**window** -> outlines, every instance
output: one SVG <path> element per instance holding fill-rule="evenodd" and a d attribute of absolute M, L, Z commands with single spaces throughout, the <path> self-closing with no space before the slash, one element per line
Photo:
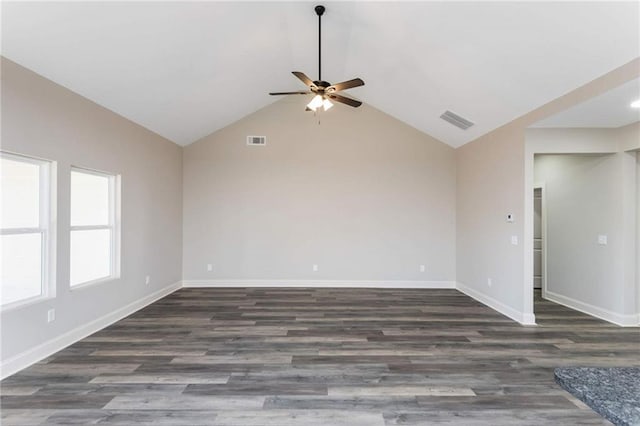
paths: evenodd
<path fill-rule="evenodd" d="M 52 201 L 50 197 L 50 182 L 51 166 L 50 162 L 24 156 L 0 152 L 0 197 L 2 204 L 0 223 L 1 253 L 0 298 L 1 306 L 13 305 L 47 295 L 53 281 L 52 254 L 53 240 L 50 230 L 50 214 Z"/>
<path fill-rule="evenodd" d="M 86 169 L 72 168 L 71 172 L 70 251 L 70 283 L 72 287 L 118 277 L 119 273 L 119 213 L 117 208 L 119 195 L 118 184 L 119 180 L 116 176 Z"/>

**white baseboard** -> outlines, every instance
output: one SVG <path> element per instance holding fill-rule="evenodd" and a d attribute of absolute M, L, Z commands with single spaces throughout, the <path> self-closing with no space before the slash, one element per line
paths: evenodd
<path fill-rule="evenodd" d="M 0 366 L 0 379 L 3 379 L 43 359 L 88 336 L 110 325 L 181 288 L 182 286 L 181 282 L 177 282 L 125 306 L 102 317 L 96 319 L 80 327 L 74 329 L 6 360 Z"/>
<path fill-rule="evenodd" d="M 524 313 L 516 310 L 495 299 L 468 286 L 459 282 L 458 281 L 456 288 L 463 293 L 484 304 L 502 314 L 523 325 L 535 325 L 535 315 L 532 313 Z"/>
<path fill-rule="evenodd" d="M 570 308 L 607 321 L 620 326 L 627 327 L 640 326 L 640 315 L 637 314 L 625 315 L 620 314 L 579 301 L 572 298 L 546 290 L 544 297 L 553 302 L 566 306 Z"/>
<path fill-rule="evenodd" d="M 535 314 L 533 313 L 522 313 L 522 321 L 518 321 L 523 325 L 536 325 Z"/>
<path fill-rule="evenodd" d="M 408 289 L 412 288 L 421 289 L 454 289 L 456 286 L 454 281 L 425 281 L 395 280 L 385 281 L 351 280 L 259 280 L 217 279 L 211 280 L 183 280 L 183 287 L 189 288 L 198 287 L 297 287 L 324 288 L 404 288 Z"/>

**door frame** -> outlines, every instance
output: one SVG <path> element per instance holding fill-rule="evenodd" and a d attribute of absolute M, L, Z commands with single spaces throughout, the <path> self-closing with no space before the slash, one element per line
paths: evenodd
<path fill-rule="evenodd" d="M 547 228 L 547 213 L 546 190 L 546 182 L 537 182 L 539 183 L 534 183 L 532 197 L 535 198 L 535 190 L 540 188 L 541 196 L 541 237 L 542 241 L 541 250 L 541 297 L 546 299 L 547 285 L 547 239 L 548 235 Z M 531 288 L 534 290 L 535 286 Z"/>

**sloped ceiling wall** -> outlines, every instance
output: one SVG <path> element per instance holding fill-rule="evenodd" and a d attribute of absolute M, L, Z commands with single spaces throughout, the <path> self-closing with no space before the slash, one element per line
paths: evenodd
<path fill-rule="evenodd" d="M 323 78 L 335 82 L 361 76 L 367 86 L 350 91 L 352 95 L 406 123 L 456 148 L 640 56 L 639 2 L 329 2 L 323 21 Z M 2 55 L 181 145 L 187 145 L 275 101 L 268 91 L 304 88 L 289 72 L 297 69 L 317 78 L 317 19 L 311 2 L 2 2 Z M 477 123 L 473 128 L 463 132 L 438 118 L 447 109 Z"/>

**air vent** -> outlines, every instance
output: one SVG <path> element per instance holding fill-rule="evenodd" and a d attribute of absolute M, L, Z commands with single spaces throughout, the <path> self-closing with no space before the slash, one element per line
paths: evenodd
<path fill-rule="evenodd" d="M 463 130 L 465 130 L 474 125 L 474 123 L 450 111 L 446 111 L 439 117 L 457 127 Z"/>
<path fill-rule="evenodd" d="M 254 146 L 262 146 L 266 145 L 266 136 L 247 136 L 247 145 Z"/>

